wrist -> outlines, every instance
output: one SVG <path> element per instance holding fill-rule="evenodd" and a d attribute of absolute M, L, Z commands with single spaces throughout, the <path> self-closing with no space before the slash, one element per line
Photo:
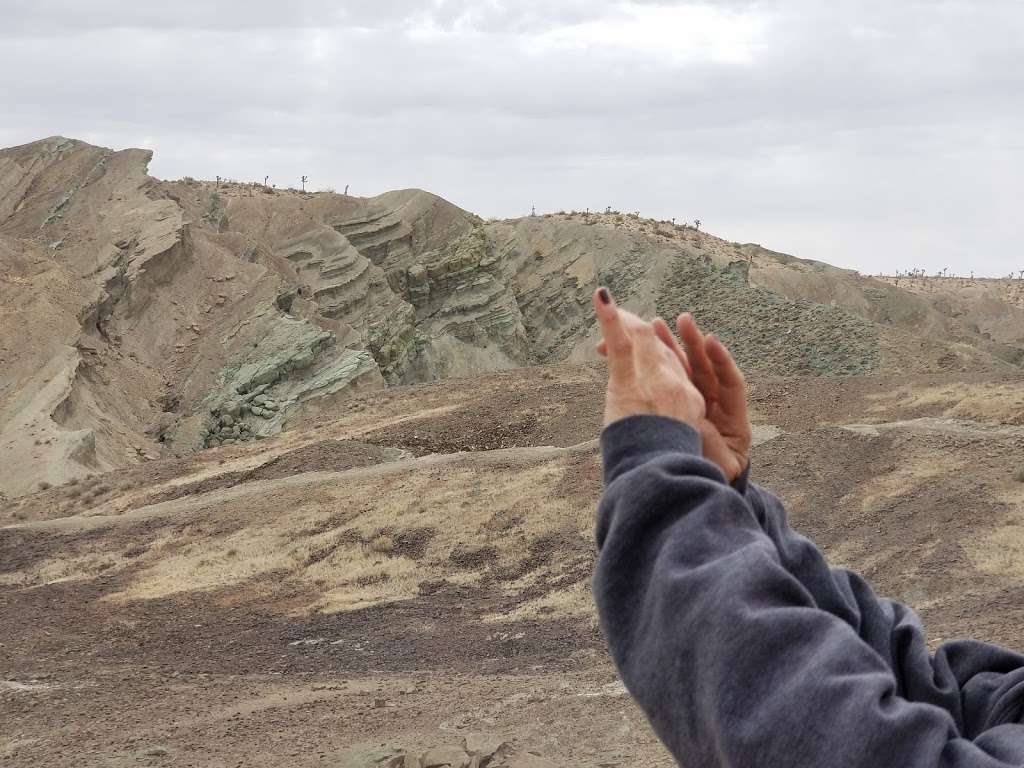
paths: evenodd
<path fill-rule="evenodd" d="M 750 466 L 749 458 L 744 460 L 742 468 L 735 478 L 731 478 L 729 484 L 738 492 L 742 495 L 745 495 L 749 484 Z"/>
<path fill-rule="evenodd" d="M 606 485 L 630 469 L 663 453 L 682 453 L 703 458 L 701 436 L 696 428 L 678 419 L 656 414 L 633 414 L 609 423 L 603 430 L 600 441 Z"/>

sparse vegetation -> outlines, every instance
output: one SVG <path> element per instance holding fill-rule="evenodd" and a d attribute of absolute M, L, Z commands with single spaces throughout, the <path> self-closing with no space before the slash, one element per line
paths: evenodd
<path fill-rule="evenodd" d="M 395 541 L 389 535 L 380 534 L 375 537 L 366 543 L 366 548 L 371 552 L 383 554 L 389 554 L 395 549 Z"/>
<path fill-rule="evenodd" d="M 379 584 L 383 584 L 389 581 L 391 577 L 387 572 L 380 572 L 375 574 L 365 574 L 354 579 L 353 584 L 358 587 L 366 587 Z"/>

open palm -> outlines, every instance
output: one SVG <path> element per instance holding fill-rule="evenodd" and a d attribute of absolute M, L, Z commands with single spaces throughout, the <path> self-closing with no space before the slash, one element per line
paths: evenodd
<path fill-rule="evenodd" d="M 752 436 L 748 413 L 745 381 L 742 373 L 729 352 L 719 339 L 712 334 L 704 336 L 690 314 L 684 312 L 677 320 L 676 327 L 685 347 L 685 352 L 663 321 L 655 320 L 655 329 L 661 339 L 689 362 L 692 381 L 705 398 L 706 415 L 701 427 L 705 457 L 719 465 L 731 483 L 747 468 Z"/>
<path fill-rule="evenodd" d="M 730 482 L 739 477 L 748 466 L 751 443 L 751 428 L 748 415 L 745 379 L 727 348 L 712 334 L 704 336 L 689 313 L 678 316 L 676 324 L 679 337 L 675 336 L 664 321 L 659 318 L 653 321 L 652 325 L 658 337 L 681 361 L 689 377 L 705 400 L 705 415 L 698 426 L 702 439 L 704 457 L 718 465 Z M 598 353 L 606 354 L 606 344 L 602 341 L 598 346 Z M 686 347 L 680 346 L 680 337 Z"/>

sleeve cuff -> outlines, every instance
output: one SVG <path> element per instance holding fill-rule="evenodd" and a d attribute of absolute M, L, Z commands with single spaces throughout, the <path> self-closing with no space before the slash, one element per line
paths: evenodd
<path fill-rule="evenodd" d="M 744 496 L 746 495 L 749 485 L 749 480 L 751 468 L 750 461 L 748 458 L 746 466 L 740 475 L 736 479 L 732 481 L 731 486 L 739 493 Z"/>
<path fill-rule="evenodd" d="M 605 485 L 609 484 L 618 476 L 662 453 L 673 452 L 702 456 L 702 445 L 700 435 L 693 427 L 681 421 L 666 417 L 646 414 L 630 416 L 613 422 L 603 430 L 600 441 L 604 468 Z"/>

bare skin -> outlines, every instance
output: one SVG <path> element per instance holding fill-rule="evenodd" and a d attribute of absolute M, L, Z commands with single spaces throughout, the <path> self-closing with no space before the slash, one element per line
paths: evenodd
<path fill-rule="evenodd" d="M 595 291 L 593 300 L 603 337 L 597 351 L 608 358 L 609 380 L 606 398 L 605 424 L 627 416 L 647 413 L 672 417 L 688 423 L 701 433 L 704 457 L 717 464 L 731 483 L 742 473 L 749 462 L 751 434 L 743 375 L 725 346 L 712 334 L 704 335 L 688 312 L 680 315 L 676 320 L 677 338 L 661 318 L 648 322 L 617 306 L 606 288 Z"/>

